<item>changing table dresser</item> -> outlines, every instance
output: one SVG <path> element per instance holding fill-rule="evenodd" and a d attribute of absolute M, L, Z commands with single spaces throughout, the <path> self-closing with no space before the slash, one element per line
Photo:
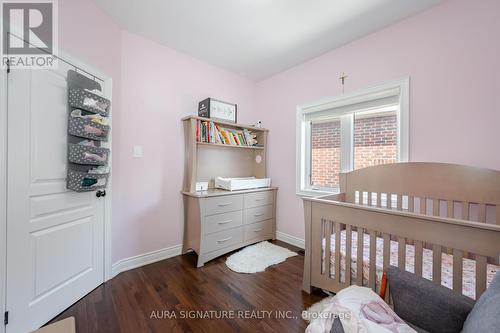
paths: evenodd
<path fill-rule="evenodd" d="M 247 245 L 261 241 L 275 238 L 275 212 L 276 188 L 259 189 L 235 191 L 213 190 L 202 193 L 195 193 L 183 192 L 185 221 L 183 247 L 183 254 L 192 248 L 198 255 L 198 267 L 203 266 L 205 262 L 224 254 Z"/>
<path fill-rule="evenodd" d="M 277 187 L 270 187 L 230 191 L 214 188 L 214 177 L 247 177 L 266 178 L 266 144 L 268 130 L 251 126 L 236 124 L 192 116 L 182 119 L 184 126 L 185 152 L 185 163 L 183 189 L 184 219 L 183 254 L 193 249 L 198 255 L 197 267 L 201 267 L 208 261 L 242 247 L 265 240 L 275 239 L 276 227 L 276 209 Z M 207 128 L 225 132 L 224 136 L 233 135 L 233 144 L 214 139 L 212 132 L 211 142 L 199 137 L 207 132 Z M 207 191 L 196 191 L 196 182 L 209 182 Z M 250 134 L 256 140 L 251 144 L 245 144 L 240 134 Z M 234 138 L 238 139 L 239 144 L 235 144 Z M 200 130 L 200 125 L 206 127 Z"/>

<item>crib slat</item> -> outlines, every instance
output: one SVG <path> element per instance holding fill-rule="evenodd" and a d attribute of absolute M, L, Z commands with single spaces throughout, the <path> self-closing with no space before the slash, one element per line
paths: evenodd
<path fill-rule="evenodd" d="M 422 276 L 423 256 L 423 245 L 421 241 L 416 241 L 414 242 L 415 246 L 415 274 L 418 276 Z"/>
<path fill-rule="evenodd" d="M 398 194 L 397 197 L 397 210 L 401 211 L 402 210 L 403 196 L 400 194 Z"/>
<path fill-rule="evenodd" d="M 402 270 L 406 270 L 406 266 L 405 268 L 406 262 L 406 239 L 403 237 L 398 237 L 398 268 Z"/>
<path fill-rule="evenodd" d="M 449 218 L 453 218 L 454 216 L 454 204 L 453 200 L 448 200 L 447 203 L 447 217 Z"/>
<path fill-rule="evenodd" d="M 383 235 L 383 271 L 387 273 L 387 269 L 390 264 L 390 235 L 385 233 Z M 389 303 L 390 299 L 390 288 L 389 285 L 386 291 L 385 300 L 388 304 Z"/>
<path fill-rule="evenodd" d="M 330 268 L 331 262 L 331 236 L 332 230 L 331 225 L 331 221 L 327 220 L 326 222 L 325 220 L 325 228 L 324 226 L 325 234 L 325 260 L 324 258 L 325 263 L 324 267 L 325 267 L 323 274 L 329 277 L 331 272 Z"/>
<path fill-rule="evenodd" d="M 367 197 L 368 201 L 368 206 L 372 206 L 372 192 L 368 192 L 368 199 Z"/>
<path fill-rule="evenodd" d="M 370 232 L 370 238 L 369 269 L 369 286 L 371 289 L 375 291 L 376 283 L 376 233 L 373 229 Z"/>
<path fill-rule="evenodd" d="M 462 202 L 462 219 L 467 220 L 469 220 L 469 202 Z"/>
<path fill-rule="evenodd" d="M 462 289 L 463 269 L 463 251 L 455 249 L 453 251 L 453 290 L 462 294 Z"/>
<path fill-rule="evenodd" d="M 379 192 L 377 194 L 377 207 L 382 207 L 381 200 L 382 194 L 383 193 Z"/>
<path fill-rule="evenodd" d="M 483 223 L 486 222 L 486 204 L 480 203 L 482 204 L 478 204 L 478 217 L 479 215 L 478 221 Z"/>
<path fill-rule="evenodd" d="M 500 206 L 498 205 L 496 206 L 495 206 L 496 222 L 497 225 L 500 225 Z"/>
<path fill-rule="evenodd" d="M 433 199 L 433 216 L 439 216 L 440 214 L 440 200 L 438 199 Z"/>
<path fill-rule="evenodd" d="M 420 213 L 423 214 L 427 214 L 427 199 L 425 198 L 420 198 Z"/>
<path fill-rule="evenodd" d="M 364 241 L 364 233 L 362 228 L 358 227 L 357 230 L 357 283 L 359 286 L 363 286 L 363 263 Z"/>
<path fill-rule="evenodd" d="M 341 240 L 340 223 L 336 222 L 334 222 L 335 228 L 335 240 L 336 238 L 335 245 L 335 274 L 334 279 L 336 282 L 340 282 L 340 250 Z"/>
<path fill-rule="evenodd" d="M 350 285 L 351 283 L 351 260 L 352 254 L 352 229 L 351 225 L 346 225 L 346 246 L 345 267 L 345 281 L 346 285 Z"/>
<path fill-rule="evenodd" d="M 433 262 L 432 260 L 433 271 L 432 278 L 433 282 L 439 285 L 441 284 L 441 266 L 442 250 L 441 246 L 437 245 L 433 245 Z"/>
<path fill-rule="evenodd" d="M 410 212 L 414 212 L 414 197 L 412 196 L 408 196 L 408 211 Z"/>
<path fill-rule="evenodd" d="M 387 207 L 388 209 L 392 209 L 393 205 L 392 207 L 392 195 L 391 193 L 387 193 Z"/>
<path fill-rule="evenodd" d="M 475 256 L 476 264 L 476 301 L 486 289 L 486 277 L 487 259 L 485 256 L 477 255 Z"/>
<path fill-rule="evenodd" d="M 385 272 L 390 264 L 390 235 L 385 233 L 383 235 L 383 269 Z"/>

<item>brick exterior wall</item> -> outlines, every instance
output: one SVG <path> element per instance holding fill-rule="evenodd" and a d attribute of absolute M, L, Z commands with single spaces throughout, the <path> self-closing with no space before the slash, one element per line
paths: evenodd
<path fill-rule="evenodd" d="M 354 167 L 357 169 L 369 166 L 396 162 L 397 156 L 397 124 L 396 115 L 381 116 L 360 118 L 354 120 Z M 331 122 L 312 124 L 312 156 L 311 154 L 312 164 L 311 171 L 312 182 L 314 186 L 334 187 L 339 185 L 338 175 L 340 171 L 340 121 L 335 121 Z"/>
<path fill-rule="evenodd" d="M 311 155 L 312 165 L 311 170 L 312 184 L 318 186 L 324 186 L 329 187 L 338 186 L 339 182 L 340 160 L 340 121 L 332 121 L 334 122 L 317 123 L 312 125 L 311 132 L 311 139 L 312 151 Z"/>

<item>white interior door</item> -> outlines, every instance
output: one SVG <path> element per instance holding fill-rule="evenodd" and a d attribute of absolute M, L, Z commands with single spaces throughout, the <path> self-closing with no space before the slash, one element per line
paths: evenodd
<path fill-rule="evenodd" d="M 104 199 L 96 197 L 95 192 L 78 193 L 66 190 L 67 150 L 67 71 L 70 67 L 60 61 L 58 70 L 12 70 L 8 77 L 8 161 L 7 238 L 7 286 L 6 305 L 9 312 L 9 322 L 6 328 L 8 332 L 18 333 L 30 331 L 39 327 L 85 295 L 104 281 Z"/>

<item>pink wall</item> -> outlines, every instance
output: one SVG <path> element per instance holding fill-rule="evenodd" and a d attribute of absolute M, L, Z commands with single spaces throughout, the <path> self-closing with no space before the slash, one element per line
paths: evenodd
<path fill-rule="evenodd" d="M 118 183 L 114 188 L 113 195 L 120 196 L 114 210 L 114 260 L 164 248 L 182 243 L 183 227 L 183 207 L 180 193 L 182 182 L 184 162 L 182 117 L 197 113 L 198 102 L 210 96 L 238 103 L 238 117 L 241 122 L 247 122 L 253 119 L 255 83 L 233 74 L 204 63 L 133 34 L 123 32 L 121 38 L 122 62 L 121 66 L 122 78 L 121 86 L 122 98 L 120 136 L 114 139 L 119 141 L 120 159 L 114 159 L 113 163 L 120 165 L 119 171 L 114 173 Z M 144 157 L 139 159 L 131 157 L 134 143 L 144 147 Z"/>
<path fill-rule="evenodd" d="M 209 96 L 237 102 L 241 121 L 253 121 L 255 83 L 134 35 L 124 32 L 118 27 L 89 0 L 59 0 L 59 23 L 60 47 L 74 57 L 113 77 L 113 233 L 112 262 L 122 259 L 181 244 L 183 231 L 183 210 L 180 192 L 183 172 L 183 143 L 181 117 L 197 113 L 197 102 Z M 135 143 L 144 147 L 143 159 L 132 158 L 132 148 Z"/>
<path fill-rule="evenodd" d="M 500 169 L 500 156 L 495 145 L 499 141 L 497 127 L 500 122 L 500 109 L 488 101 L 498 94 L 496 81 L 500 76 L 500 47 L 495 38 L 500 32 L 500 23 L 495 16 L 500 10 L 500 2 L 495 0 L 470 1 L 466 0 L 450 0 L 439 6 L 256 84 L 250 81 L 139 37 L 122 31 L 89 0 L 60 0 L 60 44 L 62 49 L 113 77 L 114 133 L 113 154 L 113 261 L 179 244 L 182 240 L 182 204 L 180 194 L 183 160 L 181 117 L 196 112 L 197 102 L 210 95 L 239 103 L 240 121 L 248 123 L 260 118 L 270 130 L 269 155 L 269 172 L 274 184 L 280 187 L 278 198 L 278 231 L 303 238 L 303 223 L 301 201 L 295 194 L 295 105 L 340 94 L 339 73 L 346 72 L 349 76 L 346 90 L 351 91 L 407 76 L 411 76 L 410 156 L 413 161 L 437 161 L 461 163 Z M 135 143 L 144 147 L 144 158 L 132 158 L 132 148 Z"/>
<path fill-rule="evenodd" d="M 425 12 L 335 50 L 266 80 L 259 82 L 257 86 L 257 104 L 258 116 L 270 130 L 269 147 L 269 172 L 274 184 L 279 187 L 277 218 L 279 231 L 302 238 L 304 234 L 302 202 L 295 194 L 295 115 L 296 105 L 342 94 L 338 78 L 343 71 L 348 75 L 345 91 L 351 91 L 410 76 L 410 160 L 415 161 L 432 161 L 458 163 L 500 169 L 499 137 L 500 112 L 496 98 L 499 93 L 500 63 L 500 43 L 496 40 L 500 32 L 500 1 L 494 0 L 471 1 L 467 0 L 450 0 Z"/>

